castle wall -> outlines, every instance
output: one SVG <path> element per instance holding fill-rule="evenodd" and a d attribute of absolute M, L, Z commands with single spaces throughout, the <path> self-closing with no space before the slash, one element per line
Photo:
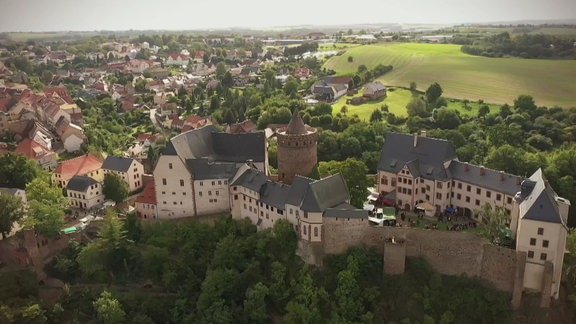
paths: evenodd
<path fill-rule="evenodd" d="M 466 275 L 470 277 L 480 277 L 490 282 L 498 289 L 509 292 L 513 291 L 517 264 L 516 251 L 487 244 L 478 235 L 468 232 L 460 232 L 431 230 L 403 227 L 372 227 L 366 219 L 346 218 L 335 218 L 325 217 L 323 224 L 323 245 L 325 254 L 338 254 L 343 253 L 352 246 L 363 245 L 376 247 L 380 252 L 384 253 L 385 240 L 393 238 L 404 241 L 406 257 L 424 257 L 436 271 L 448 275 Z M 402 269 L 403 264 L 389 265 L 389 269 Z M 389 258 L 384 262 L 404 262 L 399 258 Z"/>

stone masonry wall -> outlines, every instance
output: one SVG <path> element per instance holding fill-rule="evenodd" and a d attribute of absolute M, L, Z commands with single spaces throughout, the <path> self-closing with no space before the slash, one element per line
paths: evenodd
<path fill-rule="evenodd" d="M 406 257 L 425 257 L 433 268 L 441 273 L 449 275 L 460 275 L 464 274 L 471 277 L 481 277 L 494 284 L 497 289 L 510 292 L 513 290 L 517 263 L 515 250 L 488 245 L 477 235 L 473 233 L 431 230 L 401 227 L 371 227 L 367 219 L 323 218 L 323 242 L 325 254 L 337 254 L 345 252 L 351 246 L 362 245 L 373 246 L 383 253 L 384 241 L 393 237 L 404 240 L 406 245 Z"/>

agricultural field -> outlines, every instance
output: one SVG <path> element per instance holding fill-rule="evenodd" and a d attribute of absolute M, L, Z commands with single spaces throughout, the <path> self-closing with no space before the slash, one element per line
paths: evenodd
<path fill-rule="evenodd" d="M 342 55 L 333 57 L 326 61 L 322 68 L 333 69 L 340 75 L 353 75 L 361 64 L 365 65 L 370 69 L 379 64 L 394 66 L 393 70 L 379 78 L 386 86 L 399 86 L 408 87 L 411 81 L 416 82 L 418 90 L 425 90 L 432 82 L 438 82 L 444 90 L 444 97 L 476 101 L 480 99 L 490 103 L 499 104 L 507 103 L 512 104 L 514 99 L 523 94 L 531 95 L 538 105 L 555 106 L 566 108 L 576 107 L 576 60 L 554 60 L 507 58 L 491 58 L 468 55 L 460 51 L 460 45 L 446 44 L 400 43 L 388 43 L 354 47 L 349 49 Z M 353 58 L 353 62 L 348 62 L 349 55 Z"/>

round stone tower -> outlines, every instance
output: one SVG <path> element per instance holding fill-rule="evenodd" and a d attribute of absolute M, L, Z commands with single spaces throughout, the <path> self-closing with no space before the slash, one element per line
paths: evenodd
<path fill-rule="evenodd" d="M 304 176 L 310 175 L 317 163 L 317 132 L 315 128 L 305 125 L 297 109 L 295 109 L 292 117 L 287 127 L 278 129 L 276 133 L 278 144 L 278 180 L 287 184 L 291 184 L 293 179 L 296 174 Z"/>

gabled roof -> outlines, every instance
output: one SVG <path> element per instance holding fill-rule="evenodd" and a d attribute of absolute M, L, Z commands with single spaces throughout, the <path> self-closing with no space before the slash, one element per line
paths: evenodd
<path fill-rule="evenodd" d="M 249 160 L 256 162 L 261 162 L 265 160 L 266 149 L 265 146 L 265 136 L 264 132 L 233 134 L 221 132 L 213 125 L 207 125 L 200 128 L 191 130 L 173 137 L 170 141 L 178 155 L 184 160 L 191 159 L 206 158 L 222 162 L 245 162 Z"/>
<path fill-rule="evenodd" d="M 135 202 L 137 203 L 156 204 L 157 204 L 156 196 L 155 191 L 155 184 L 154 180 L 152 180 L 147 182 L 143 190 L 140 195 L 136 198 Z"/>
<path fill-rule="evenodd" d="M 205 158 L 198 159 L 190 159 L 186 160 L 186 163 L 190 168 L 192 172 L 194 180 L 221 179 L 228 179 L 232 178 L 238 169 L 235 163 L 224 162 L 220 162 L 214 163 Z"/>
<path fill-rule="evenodd" d="M 379 81 L 375 81 L 365 85 L 365 88 L 364 93 L 373 93 L 384 90 L 387 88 Z"/>
<path fill-rule="evenodd" d="M 19 153 L 24 155 L 30 159 L 38 159 L 48 154 L 54 154 L 54 152 L 44 147 L 31 139 L 25 138 L 20 142 L 15 150 L 16 153 Z"/>
<path fill-rule="evenodd" d="M 342 175 L 339 173 L 316 181 L 309 184 L 309 188 L 302 202 L 301 207 L 302 210 L 312 212 L 322 212 L 329 208 L 337 206 L 350 200 L 350 197 L 346 183 Z"/>
<path fill-rule="evenodd" d="M 354 218 L 368 218 L 369 214 L 368 210 L 361 209 L 357 209 L 357 208 L 347 203 L 343 203 L 335 207 L 326 209 L 323 215 L 325 217 L 331 217 Z"/>
<path fill-rule="evenodd" d="M 557 200 L 560 200 L 565 203 L 570 204 L 566 199 L 558 197 L 558 196 L 552 189 L 543 175 L 541 169 L 538 169 L 529 179 L 529 185 L 524 188 L 524 192 L 517 196 L 517 199 L 522 199 L 519 206 L 521 219 L 555 223 L 566 225 L 566 221 L 561 217 Z"/>
<path fill-rule="evenodd" d="M 86 192 L 91 185 L 98 184 L 98 182 L 92 178 L 87 176 L 77 175 L 72 177 L 66 186 L 66 190 L 70 190 L 82 192 Z"/>
<path fill-rule="evenodd" d="M 108 156 L 104 161 L 102 165 L 102 169 L 107 170 L 109 170 L 121 172 L 128 172 L 130 168 L 130 167 L 135 160 L 131 158 L 119 156 Z"/>
<path fill-rule="evenodd" d="M 102 166 L 102 162 L 98 158 L 91 154 L 87 154 L 72 159 L 61 162 L 54 171 L 54 173 L 58 173 L 61 175 L 62 179 L 67 180 L 71 178 L 75 175 L 84 175 L 90 172 L 100 169 Z"/>
<path fill-rule="evenodd" d="M 456 153 L 451 143 L 446 140 L 432 138 L 408 134 L 389 132 L 386 137 L 381 153 L 378 169 L 386 172 L 397 173 L 409 162 L 418 161 L 419 171 L 422 177 L 430 179 L 446 179 L 448 176 L 444 167 L 444 162 L 457 159 Z M 416 145 L 414 145 L 415 137 L 416 136 Z"/>

